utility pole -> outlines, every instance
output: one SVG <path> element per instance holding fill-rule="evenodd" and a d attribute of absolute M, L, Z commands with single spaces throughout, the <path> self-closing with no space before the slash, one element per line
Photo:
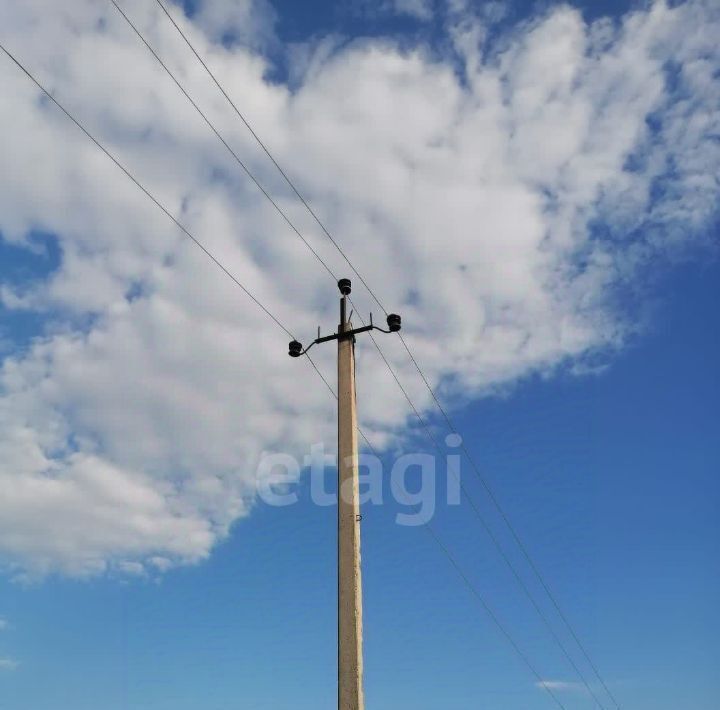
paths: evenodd
<path fill-rule="evenodd" d="M 362 594 L 360 548 L 360 529 L 361 519 L 359 497 L 358 456 L 354 345 L 356 335 L 376 329 L 387 333 L 400 331 L 401 317 L 393 313 L 387 316 L 388 331 L 375 326 L 370 316 L 370 325 L 355 329 L 347 315 L 347 298 L 351 292 L 350 279 L 342 279 L 337 283 L 341 293 L 340 308 L 340 322 L 337 333 L 321 338 L 318 330 L 318 337 L 306 350 L 298 340 L 289 344 L 289 356 L 298 357 L 306 353 L 314 344 L 338 340 L 338 560 L 338 710 L 364 710 L 363 673 Z"/>
<path fill-rule="evenodd" d="M 364 709 L 363 686 L 362 591 L 360 553 L 360 527 L 361 519 L 359 499 L 357 423 L 356 403 L 354 344 L 352 337 L 346 337 L 344 332 L 352 330 L 352 325 L 346 318 L 346 295 L 341 298 L 341 313 L 338 343 L 338 620 L 338 710 L 360 710 Z"/>

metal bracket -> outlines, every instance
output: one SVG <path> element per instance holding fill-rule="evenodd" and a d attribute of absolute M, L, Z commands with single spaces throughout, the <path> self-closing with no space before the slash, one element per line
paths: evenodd
<path fill-rule="evenodd" d="M 318 337 L 305 349 L 300 342 L 293 340 L 289 346 L 289 355 L 292 357 L 299 357 L 307 353 L 314 345 L 336 340 L 344 340 L 352 338 L 354 340 L 356 335 L 374 330 L 386 333 L 398 332 L 401 328 L 401 319 L 399 315 L 390 313 L 387 317 L 388 330 L 375 326 L 371 312 L 370 317 L 370 324 L 359 328 L 337 332 L 327 336 L 320 337 L 320 327 L 318 327 Z M 346 299 L 350 292 L 350 281 L 347 279 L 341 279 L 338 285 L 342 294 L 340 314 L 341 314 L 341 327 L 350 322 L 346 317 Z"/>

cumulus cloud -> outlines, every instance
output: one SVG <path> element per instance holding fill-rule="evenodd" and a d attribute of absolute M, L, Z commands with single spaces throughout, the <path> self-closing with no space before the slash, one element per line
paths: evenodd
<path fill-rule="evenodd" d="M 192 15 L 193 23 L 204 31 L 212 41 L 222 43 L 240 43 L 253 46 L 260 46 L 273 39 L 273 31 L 276 20 L 276 14 L 271 4 L 266 0 L 201 0 L 196 6 Z M 169 6 L 169 0 L 162 0 Z"/>
<path fill-rule="evenodd" d="M 472 398 L 528 375 L 570 365 L 580 370 L 587 357 L 621 345 L 634 324 L 613 307 L 616 289 L 633 285 L 650 263 L 697 248 L 715 211 L 719 162 L 719 12 L 713 3 L 696 0 L 672 8 L 660 1 L 619 21 L 588 24 L 568 6 L 553 9 L 489 42 L 484 20 L 466 12 L 449 23 L 453 57 L 383 39 L 365 40 L 323 55 L 293 88 L 268 80 L 269 59 L 238 42 L 225 42 L 206 17 L 177 18 L 389 309 L 403 313 L 407 339 L 431 382 L 451 405 L 462 391 Z M 20 284 L 3 284 L 4 307 L 39 315 L 46 320 L 42 334 L 4 353 L 0 375 L 0 558 L 19 575 L 139 573 L 200 561 L 254 505 L 256 463 L 264 451 L 306 452 L 314 441 L 334 442 L 333 401 L 306 362 L 287 359 L 285 335 L 158 212 L 8 61 L 2 60 L 0 233 L 7 243 L 34 249 L 39 232 L 58 242 L 61 263 L 50 273 Z M 332 329 L 337 321 L 334 285 L 248 181 L 108 3 L 74 0 L 58 4 L 31 0 L 0 6 L 0 38 L 299 337 L 310 337 L 319 322 Z M 338 275 L 349 275 L 344 263 L 297 204 L 153 3 L 126 0 L 122 4 L 222 131 Z M 361 425 L 379 446 L 403 435 L 410 414 L 404 399 L 367 343 L 359 343 Z M 428 394 L 395 340 L 386 340 L 386 352 L 419 408 L 431 406 Z M 333 348 L 318 349 L 319 367 L 333 380 Z M 356 283 L 355 304 L 366 313 L 373 303 Z M 228 6 L 245 13 L 251 3 Z"/>
<path fill-rule="evenodd" d="M 393 3 L 394 10 L 399 14 L 406 14 L 417 18 L 423 20 L 429 19 L 432 15 L 433 11 L 433 4 L 432 0 L 394 0 Z"/>
<path fill-rule="evenodd" d="M 18 661 L 8 658 L 0 658 L 0 671 L 13 671 L 17 669 L 19 665 Z"/>

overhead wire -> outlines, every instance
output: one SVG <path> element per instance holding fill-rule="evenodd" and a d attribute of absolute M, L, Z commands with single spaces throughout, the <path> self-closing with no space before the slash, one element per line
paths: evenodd
<path fill-rule="evenodd" d="M 86 129 L 84 125 L 69 112 L 51 92 L 46 89 L 24 65 L 0 41 L 0 49 L 45 96 L 129 179 L 157 207 L 219 268 L 288 336 L 293 337 L 292 333 L 247 288 L 149 191 L 107 148 Z M 488 604 L 461 569 L 446 547 L 442 544 L 433 531 L 430 531 L 453 566 L 461 575 L 465 583 L 471 590 L 476 598 L 480 601 L 492 620 L 511 644 L 514 649 L 539 681 L 541 685 L 560 708 L 565 710 L 564 706 L 547 684 L 543 682 L 537 671 Z M 312 359 L 308 355 L 308 360 L 334 397 L 338 397 Z M 359 430 L 371 450 L 373 446 L 363 432 Z"/>
<path fill-rule="evenodd" d="M 451 469 L 451 474 L 458 485 L 462 494 L 471 507 L 475 516 L 478 520 L 530 603 L 564 657 L 580 679 L 583 685 L 595 703 L 602 710 L 606 710 L 589 683 L 560 638 L 555 631 L 547 616 L 540 606 L 483 515 L 457 473 Z M 369 334 L 380 356 L 385 362 L 428 438 L 442 456 L 443 451 L 429 426 L 416 407 L 371 333 Z"/>
<path fill-rule="evenodd" d="M 250 298 L 259 309 L 266 315 L 290 338 L 294 338 L 293 334 L 237 277 L 183 224 L 121 163 L 117 157 L 113 154 L 77 119 L 62 105 L 9 50 L 0 43 L 0 49 L 25 75 L 96 147 L 159 209 L 168 217 L 183 234 L 187 237 L 238 287 Z M 327 386 L 330 387 L 323 375 L 308 353 L 306 354 L 308 361 Z"/>
<path fill-rule="evenodd" d="M 447 424 L 450 431 L 459 436 L 461 449 L 487 494 L 493 505 L 500 515 L 511 534 L 521 553 L 540 583 L 553 606 L 574 640 L 591 669 L 617 710 L 621 710 L 619 704 L 598 670 L 553 593 L 499 501 L 487 479 L 482 473 L 467 448 L 462 438 L 439 400 L 401 334 L 399 334 L 401 340 L 411 359 Z M 573 662 L 571 662 L 582 679 L 586 688 L 598 705 L 602 706 L 591 688 Z"/>
<path fill-rule="evenodd" d="M 70 121 L 89 139 L 126 175 L 145 195 L 152 202 L 227 276 L 268 316 L 292 339 L 292 334 L 273 313 L 269 311 L 239 279 L 223 265 L 207 247 L 199 240 L 151 193 L 145 187 L 131 172 L 71 114 L 30 72 L 4 45 L 0 44 L 0 49 Z"/>
<path fill-rule="evenodd" d="M 456 558 L 438 535 L 433 526 L 427 521 L 421 526 L 439 547 L 463 582 L 494 624 L 505 638 L 518 656 L 536 679 L 538 687 L 546 691 L 551 698 L 562 710 L 566 710 L 564 705 L 554 692 L 552 688 L 543 678 L 527 655 L 520 647 L 484 596 L 463 570 Z M 377 457 L 377 453 L 360 429 L 358 428 L 373 454 Z"/>
<path fill-rule="evenodd" d="M 285 172 L 194 47 L 161 0 L 155 0 L 241 120 L 299 199 L 341 255 L 381 309 L 387 315 L 387 310 L 359 272 Z M 114 0 L 109 0 L 186 98 L 252 181 L 335 281 L 337 276 L 261 184 L 194 100 L 132 21 Z M 463 441 L 461 449 L 498 510 L 535 574 L 540 580 L 544 589 L 584 655 L 616 706 L 616 702 L 562 611 L 552 593 L 529 554 L 485 478 L 481 474 Z M 556 633 L 545 615 L 485 522 L 466 490 L 466 496 L 496 546 L 564 655 L 598 706 L 604 709 L 588 682 Z M 374 345 L 435 447 L 439 447 L 376 340 L 372 338 Z M 401 333 L 399 335 L 401 342 L 453 433 L 458 433 L 425 376 Z M 365 326 L 365 321 L 356 309 L 359 319 Z"/>
<path fill-rule="evenodd" d="M 387 315 L 387 311 L 364 279 L 354 266 L 341 247 L 317 215 L 303 195 L 299 192 L 294 183 L 274 157 L 271 152 L 218 80 L 212 71 L 168 10 L 163 0 L 156 0 L 157 4 L 182 38 L 226 100 L 281 175 L 296 196 L 305 207 L 326 236 L 332 243 L 384 313 Z"/>
<path fill-rule="evenodd" d="M 385 315 L 389 314 L 382 302 L 357 269 L 342 248 L 285 171 L 226 90 L 169 11 L 163 0 L 154 0 L 184 41 L 228 103 L 268 157 L 294 193 L 355 274 Z M 618 710 L 620 706 L 604 680 L 559 603 L 506 513 L 464 443 L 461 448 L 510 532 L 524 557 L 546 593 L 553 606 L 608 696 Z M 444 409 L 402 334 L 398 333 L 399 338 L 452 433 L 458 434 L 457 430 Z"/>
<path fill-rule="evenodd" d="M 115 0 L 109 0 L 147 49 L 152 55 L 216 136 L 249 178 L 296 235 L 300 239 L 332 277 L 337 279 L 326 263 L 295 226 L 284 211 L 229 144 L 192 97 L 145 38 L 132 21 Z"/>
<path fill-rule="evenodd" d="M 287 215 L 234 150 L 177 78 L 129 17 L 115 0 L 109 0 L 138 38 L 159 64 L 218 139 L 246 174 L 261 192 L 294 233 L 298 236 L 332 278 L 337 282 L 337 277 L 328 265 L 297 228 Z M 315 369 L 328 387 L 329 385 L 307 353 L 305 353 Z M 253 136 L 259 141 L 259 137 L 253 132 Z M 266 152 L 270 155 L 265 146 L 261 143 Z M 279 165 L 275 163 L 276 167 L 282 171 Z M 294 339 L 292 335 L 286 330 L 287 334 Z M 173 23 L 177 27 L 169 14 L 168 15 Z M 239 115 L 244 119 L 238 110 Z M 305 203 L 309 210 L 309 205 Z M 182 33 L 178 26 L 178 30 Z"/>

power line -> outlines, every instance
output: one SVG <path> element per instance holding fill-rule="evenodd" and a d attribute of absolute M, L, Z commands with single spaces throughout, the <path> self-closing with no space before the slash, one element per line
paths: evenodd
<path fill-rule="evenodd" d="M 294 339 L 293 333 L 231 272 L 224 266 L 222 262 L 175 217 L 107 148 L 86 129 L 84 125 L 67 110 L 2 43 L 0 43 L 0 49 L 25 75 L 103 154 L 112 161 L 115 166 L 157 207 L 237 286 L 290 338 Z M 332 388 L 309 354 L 305 354 L 312 367 L 334 397 L 338 398 Z M 363 433 L 363 437 L 368 444 L 370 443 Z"/>
<path fill-rule="evenodd" d="M 305 356 L 307 357 L 315 371 L 325 385 L 331 396 L 336 400 L 338 400 L 338 395 L 329 383 L 309 354 L 305 352 Z M 358 424 L 357 431 L 373 454 L 377 456 L 376 452 L 370 441 Z"/>
<path fill-rule="evenodd" d="M 429 521 L 422 525 L 441 550 L 457 573 L 492 621 L 509 643 L 516 653 L 538 681 L 538 686 L 545 690 L 553 700 L 561 709 L 565 710 L 564 706 L 552 689 L 544 680 L 534 665 L 523 651 L 482 594 L 472 582 L 462 569 L 458 562 L 437 534 Z M 358 431 L 364 439 L 373 455 L 379 458 L 378 454 L 359 426 Z"/>
<path fill-rule="evenodd" d="M 569 631 L 578 647 L 607 694 L 618 710 L 620 710 L 619 704 L 603 679 L 573 627 L 562 610 L 557 600 L 509 518 L 496 496 L 486 477 L 482 473 L 464 443 L 464 439 L 460 436 L 462 450 L 489 497 L 493 505 L 499 513 L 521 552 L 552 603 L 562 621 Z M 401 341 L 435 403 L 442 414 L 451 432 L 459 436 L 458 432 L 449 416 L 439 400 L 407 344 L 401 333 L 398 333 Z M 588 690 L 599 704 L 587 683 L 585 683 Z"/>
<path fill-rule="evenodd" d="M 273 314 L 239 281 L 237 277 L 224 266 L 170 211 L 142 185 L 117 158 L 106 148 L 47 90 L 42 86 L 23 64 L 8 50 L 0 43 L 0 48 L 3 52 L 35 85 L 54 105 L 64 113 L 66 117 L 110 159 L 172 222 L 224 273 L 269 317 L 290 337 L 293 337 L 292 333 L 283 325 L 277 317 Z"/>
<path fill-rule="evenodd" d="M 603 710 L 604 706 L 597 697 L 584 675 L 575 662 L 560 638 L 553 629 L 552 625 L 505 551 L 458 475 L 453 470 L 452 474 L 456 482 L 494 546 L 512 573 L 514 577 L 564 656 L 578 676 L 595 703 Z M 397 384 L 433 446 L 442 454 L 443 451 L 428 425 L 412 401 L 375 339 L 370 332 L 371 338 L 378 352 Z"/>
<path fill-rule="evenodd" d="M 546 691 L 553 700 L 561 709 L 565 710 L 564 706 L 552 689 L 544 680 L 528 657 L 523 651 L 482 594 L 463 571 L 456 559 L 439 537 L 428 521 L 422 526 L 436 543 L 472 594 L 526 666 L 537 679 L 539 687 Z M 357 426 L 357 430 L 374 456 L 379 459 L 378 453 L 360 426 Z M 338 396 L 311 359 L 310 360 L 317 373 L 326 386 L 332 396 L 337 400 Z M 472 500 L 468 497 L 473 509 L 480 515 Z M 588 689 L 592 696 L 601 708 L 602 707 L 588 686 Z M 456 478 L 466 496 L 468 496 L 460 480 Z M 499 544 L 486 525 L 486 528 L 494 541 Z M 508 564 L 511 564 L 500 548 L 498 548 Z"/>
<path fill-rule="evenodd" d="M 328 273 L 329 273 L 336 282 L 337 278 L 328 265 L 309 243 L 282 209 L 234 150 L 183 86 L 128 16 L 114 0 L 109 0 L 151 54 L 157 61 L 227 150 L 242 169 L 293 231 L 302 241 Z M 305 354 L 316 372 L 337 400 L 337 396 L 310 356 Z M 370 441 L 361 433 L 368 445 Z M 258 136 L 253 132 L 256 139 L 260 142 Z M 171 20 L 175 25 L 173 18 L 168 14 Z M 238 115 L 245 120 L 238 110 Z M 275 163 L 276 167 L 280 170 L 280 166 Z M 285 331 L 293 339 L 293 335 Z M 167 10 L 161 5 L 167 15 Z M 246 124 L 252 133 L 250 126 Z M 178 31 L 182 32 L 178 26 Z"/>
<path fill-rule="evenodd" d="M 153 48 L 115 0 L 109 0 L 140 40 L 161 66 L 178 88 L 229 152 L 241 168 L 292 230 L 302 241 L 336 282 L 337 278 L 325 262 L 295 226 L 286 214 L 237 154 L 187 91 Z"/>
<path fill-rule="evenodd" d="M 559 707 L 565 710 L 564 706 L 547 682 L 543 679 L 534 666 L 517 644 L 491 608 L 467 576 L 462 570 L 456 560 L 451 554 L 448 549 L 437 536 L 435 532 L 428 523 L 424 527 L 442 550 L 473 595 L 480 603 L 495 624 L 500 630 L 517 653 L 536 678 L 539 686 L 545 690 Z"/>
<path fill-rule="evenodd" d="M 0 49 L 65 116 L 89 139 L 169 218 L 173 221 L 183 233 L 187 236 L 238 286 L 292 339 L 292 334 L 217 258 L 144 187 L 115 156 L 111 153 L 48 91 L 1 42 Z M 426 527 L 474 595 L 480 602 L 492 620 L 511 644 L 514 649 L 548 693 L 562 710 L 565 710 L 564 706 L 548 686 L 544 682 L 532 664 L 489 605 L 461 569 L 446 547 L 427 524 Z M 334 397 L 338 397 L 312 359 L 308 355 L 308 360 Z M 371 449 L 374 450 L 370 442 L 363 432 L 358 428 L 363 438 Z"/>
<path fill-rule="evenodd" d="M 227 101 L 298 198 L 364 286 L 383 312 L 387 314 L 385 307 L 309 204 L 220 83 L 161 0 L 155 0 Z M 494 505 L 500 514 L 525 558 L 599 681 L 618 710 L 620 706 L 609 689 L 539 570 L 506 513 L 463 442 L 461 448 Z M 329 274 L 337 281 L 335 274 L 272 198 L 222 136 L 135 26 L 114 0 L 110 0 L 136 34 L 246 173 Z M 404 347 L 452 432 L 458 433 L 412 353 L 403 336 L 398 334 Z M 603 707 L 563 645 L 563 652 L 598 705 Z M 418 418 L 418 413 L 376 342 L 377 348 Z M 543 619 L 555 639 L 560 641 L 544 615 Z M 535 601 L 531 598 L 533 605 L 540 610 Z M 365 323 L 358 311 L 358 318 Z"/>
<path fill-rule="evenodd" d="M 168 10 L 162 0 L 155 0 L 165 15 L 175 28 L 196 58 L 237 115 L 284 179 L 293 192 L 302 203 L 324 233 L 332 243 L 348 265 L 374 299 L 385 315 L 388 315 L 386 310 L 373 291 L 354 266 L 340 246 L 287 174 L 276 160 L 270 151 L 221 84 Z"/>
<path fill-rule="evenodd" d="M 220 260 L 177 219 L 129 170 L 64 107 L 5 46 L 0 43 L 0 49 L 71 122 L 99 149 L 108 157 L 137 188 L 157 207 L 237 286 L 292 340 L 295 336 L 282 323 L 235 275 L 226 268 Z M 310 355 L 305 354 L 312 367 L 334 396 L 334 392 Z"/>

